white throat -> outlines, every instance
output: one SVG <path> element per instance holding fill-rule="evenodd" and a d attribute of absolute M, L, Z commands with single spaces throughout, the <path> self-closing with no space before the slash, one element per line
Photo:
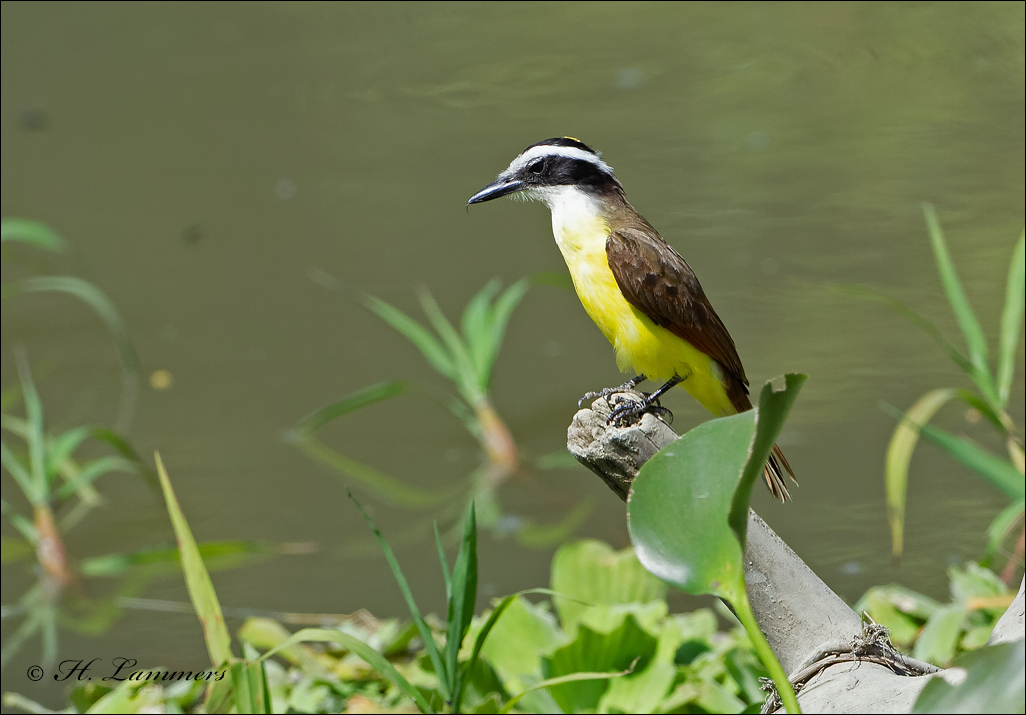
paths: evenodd
<path fill-rule="evenodd" d="M 584 249 L 593 248 L 598 244 L 604 248 L 609 229 L 603 214 L 603 207 L 600 200 L 575 186 L 565 185 L 532 189 L 524 192 L 528 198 L 545 203 L 551 211 L 553 232 L 556 241 L 564 255 Z"/>

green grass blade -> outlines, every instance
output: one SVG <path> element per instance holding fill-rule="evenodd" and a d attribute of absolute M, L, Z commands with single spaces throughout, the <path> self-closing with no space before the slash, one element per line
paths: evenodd
<path fill-rule="evenodd" d="M 987 559 L 992 560 L 998 553 L 1003 543 L 1015 525 L 1022 519 L 1026 504 L 1026 500 L 1019 500 L 1003 508 L 987 528 Z"/>
<path fill-rule="evenodd" d="M 435 543 L 443 576 L 446 593 L 446 603 L 448 604 L 452 597 L 452 582 L 451 573 L 449 569 L 441 537 L 438 529 L 437 520 L 432 524 Z"/>
<path fill-rule="evenodd" d="M 941 448 L 957 460 L 984 478 L 1012 499 L 1023 499 L 1026 494 L 1026 484 L 1022 475 L 1006 460 L 995 456 L 967 440 L 958 437 L 946 431 L 931 425 L 925 425 L 920 428 L 921 435 L 930 442 Z"/>
<path fill-rule="evenodd" d="M 15 361 L 25 405 L 27 430 L 26 440 L 29 452 L 29 469 L 32 487 L 26 496 L 34 506 L 44 505 L 49 497 L 49 485 L 45 468 L 45 436 L 42 404 L 31 374 L 26 355 L 19 347 L 15 352 Z"/>
<path fill-rule="evenodd" d="M 420 508 L 437 504 L 451 499 L 462 487 L 454 485 L 451 490 L 442 488 L 430 489 L 420 489 L 406 484 L 399 480 L 338 452 L 311 436 L 296 432 L 291 437 L 292 443 L 304 454 L 332 468 L 336 472 L 357 483 L 380 499 L 394 505 L 412 508 Z"/>
<path fill-rule="evenodd" d="M 3 219 L 0 223 L 0 243 L 17 242 L 55 252 L 63 252 L 66 247 L 66 243 L 60 236 L 47 226 L 37 221 L 25 219 Z"/>
<path fill-rule="evenodd" d="M 449 689 L 455 698 L 460 689 L 460 672 L 458 658 L 464 636 L 469 628 L 473 618 L 477 592 L 478 572 L 476 541 L 476 516 L 474 502 L 471 500 L 464 524 L 464 531 L 452 572 L 451 596 L 448 600 L 448 609 L 445 652 L 446 674 L 449 679 Z"/>
<path fill-rule="evenodd" d="M 501 286 L 499 279 L 493 279 L 486 284 L 468 303 L 463 313 L 461 321 L 461 328 L 464 340 L 470 349 L 470 354 L 479 371 L 483 365 L 482 360 L 484 356 L 479 353 L 483 340 L 488 334 L 492 311 L 491 303 L 497 294 Z"/>
<path fill-rule="evenodd" d="M 1026 299 L 1026 231 L 1020 237 L 1013 252 L 1007 280 L 1006 297 L 1001 320 L 1001 328 L 999 344 L 999 359 L 997 375 L 999 400 L 1002 406 L 1006 405 L 1009 399 L 1015 370 L 1015 360 Z"/>
<path fill-rule="evenodd" d="M 51 480 L 65 460 L 71 457 L 84 440 L 91 436 L 91 427 L 84 426 L 68 430 L 49 442 L 46 457 L 46 463 L 45 468 Z"/>
<path fill-rule="evenodd" d="M 486 392 L 481 384 L 479 371 L 470 356 L 467 346 L 460 335 L 446 317 L 429 291 L 424 289 L 417 292 L 422 308 L 435 330 L 441 338 L 454 364 L 455 373 L 451 378 L 466 399 L 473 405 Z"/>
<path fill-rule="evenodd" d="M 490 326 L 490 332 L 485 341 L 482 350 L 481 362 L 482 366 L 482 379 L 485 389 L 490 381 L 491 371 L 505 335 L 508 324 L 513 312 L 520 302 L 532 284 L 530 278 L 524 278 L 513 284 L 501 294 L 495 302 L 491 315 Z"/>
<path fill-rule="evenodd" d="M 997 396 L 989 370 L 987 345 L 980 325 L 965 294 L 949 252 L 935 211 L 932 205 L 924 204 L 923 209 L 930 239 L 944 291 L 965 339 L 969 350 L 969 357 L 974 369 L 974 378 L 983 394 L 996 402 Z"/>
<path fill-rule="evenodd" d="M 5 440 L 0 443 L 0 462 L 8 471 L 15 480 L 26 497 L 29 501 L 33 500 L 32 494 L 34 489 L 31 474 L 19 460 L 15 456 L 8 446 Z"/>
<path fill-rule="evenodd" d="M 424 695 L 396 670 L 386 657 L 362 641 L 350 635 L 337 630 L 308 628 L 299 631 L 279 645 L 261 656 L 261 660 L 265 660 L 282 651 L 302 642 L 327 642 L 334 643 L 352 652 L 385 677 L 407 696 L 411 698 L 422 712 L 429 713 L 434 712 Z"/>
<path fill-rule="evenodd" d="M 441 344 L 428 330 L 401 311 L 386 302 L 366 293 L 362 298 L 364 305 L 411 342 L 422 354 L 437 372 L 450 379 L 456 380 L 457 369 L 452 358 Z"/>
<path fill-rule="evenodd" d="M 33 552 L 39 540 L 39 535 L 32 521 L 20 514 L 5 500 L 0 499 L 0 511 L 11 523 L 15 528 L 32 547 Z"/>
<path fill-rule="evenodd" d="M 334 403 L 312 413 L 301 419 L 297 425 L 296 430 L 305 433 L 311 433 L 323 426 L 338 418 L 365 408 L 376 403 L 410 392 L 411 382 L 403 380 L 396 380 L 378 383 L 359 390 Z"/>
<path fill-rule="evenodd" d="M 159 452 L 155 452 L 156 466 L 168 511 L 179 547 L 182 567 L 192 603 L 203 628 L 204 636 L 212 664 L 216 669 L 231 659 L 231 638 L 225 622 L 217 596 L 190 529 L 173 490 Z"/>
<path fill-rule="evenodd" d="M 428 625 L 424 620 L 415 602 L 413 595 L 391 548 L 360 502 L 350 492 L 349 497 L 357 507 L 360 513 L 368 524 L 383 550 L 387 562 L 398 585 L 427 651 L 439 680 L 444 700 L 450 701 L 451 697 L 445 665 L 437 644 Z"/>
<path fill-rule="evenodd" d="M 887 295 L 865 286 L 853 285 L 839 285 L 834 287 L 839 291 L 857 297 L 882 303 L 914 324 L 935 340 L 955 363 L 969 376 L 973 377 L 975 368 L 969 359 L 964 356 L 958 348 L 945 338 L 937 326 L 922 315 L 904 303 Z"/>
<path fill-rule="evenodd" d="M 75 277 L 59 276 L 43 276 L 23 279 L 9 283 L 3 287 L 0 295 L 5 301 L 9 296 L 35 292 L 62 292 L 74 296 L 88 305 L 103 321 L 111 334 L 122 368 L 122 396 L 119 411 L 119 427 L 123 428 L 129 419 L 133 409 L 141 372 L 139 359 L 128 333 L 127 327 L 115 307 L 102 291 L 87 281 Z"/>
<path fill-rule="evenodd" d="M 907 411 L 895 430 L 888 445 L 885 460 L 885 471 L 884 475 L 887 512 L 892 538 L 892 557 L 899 560 L 903 551 L 903 538 L 909 469 L 912 455 L 918 443 L 920 427 L 930 421 L 941 407 L 956 396 L 958 391 L 950 388 L 932 390 L 921 396 Z"/>
<path fill-rule="evenodd" d="M 64 484 L 55 492 L 58 499 L 64 499 L 78 492 L 89 485 L 99 477 L 110 472 L 119 471 L 130 474 L 134 474 L 138 472 L 136 464 L 119 456 L 109 456 L 92 461 L 86 465 L 70 480 Z"/>

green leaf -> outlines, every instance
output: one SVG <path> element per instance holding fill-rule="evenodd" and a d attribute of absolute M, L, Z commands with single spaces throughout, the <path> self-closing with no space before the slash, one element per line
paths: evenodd
<path fill-rule="evenodd" d="M 1015 360 L 1026 300 L 1026 233 L 1022 233 L 1014 249 L 1008 273 L 1005 302 L 1002 314 L 999 344 L 999 358 L 997 374 L 998 394 L 1002 406 L 1007 405 L 1011 392 L 1011 387 L 1015 370 Z"/>
<path fill-rule="evenodd" d="M 162 460 L 158 451 L 155 455 L 156 466 L 168 511 L 179 547 L 183 571 L 192 603 L 203 628 L 204 636 L 212 664 L 216 669 L 231 659 L 231 637 L 226 626 L 219 602 L 193 536 L 173 490 Z"/>
<path fill-rule="evenodd" d="M 480 645 L 481 656 L 486 659 L 499 674 L 503 681 L 511 691 L 522 691 L 528 687 L 532 677 L 541 672 L 541 654 L 550 651 L 564 642 L 565 638 L 554 617 L 544 606 L 532 604 L 521 595 L 516 595 L 505 607 L 500 619 L 495 614 L 496 609 L 485 623 L 492 621 L 491 637 Z M 484 631 L 483 626 L 475 641 L 475 648 Z M 506 603 L 504 598 L 500 605 Z"/>
<path fill-rule="evenodd" d="M 297 644 L 305 642 L 331 642 L 347 649 L 362 659 L 375 670 L 390 681 L 405 695 L 413 700 L 423 713 L 434 712 L 424 695 L 396 670 L 394 666 L 380 653 L 364 642 L 348 634 L 338 630 L 308 628 L 298 631 L 278 646 L 261 656 L 262 661 Z"/>
<path fill-rule="evenodd" d="M 476 600 L 478 573 L 476 542 L 476 523 L 474 502 L 471 500 L 464 523 L 464 531 L 451 576 L 451 596 L 448 601 L 448 610 L 446 634 L 445 655 L 446 672 L 438 674 L 449 679 L 449 690 L 452 694 L 454 710 L 458 713 L 462 691 L 458 657 L 463 639 L 473 619 Z"/>
<path fill-rule="evenodd" d="M 27 433 L 25 438 L 29 451 L 29 472 L 31 476 L 31 490 L 25 495 L 33 506 L 41 506 L 47 503 L 50 497 L 49 490 L 49 482 L 45 468 L 45 430 L 42 404 L 33 379 L 26 355 L 20 348 L 15 351 L 15 362 L 25 404 Z"/>
<path fill-rule="evenodd" d="M 241 713 L 272 713 L 272 705 L 263 661 L 251 662 L 247 660 L 233 662 L 230 667 L 233 690 L 235 711 Z"/>
<path fill-rule="evenodd" d="M 943 288 L 965 339 L 969 350 L 970 361 L 973 367 L 973 378 L 982 393 L 994 402 L 998 402 L 992 378 L 989 371 L 987 345 L 980 325 L 965 294 L 950 255 L 933 205 L 925 204 L 923 208 L 929 235 Z"/>
<path fill-rule="evenodd" d="M 962 626 L 967 614 L 964 606 L 960 604 L 948 604 L 941 607 L 934 612 L 927 621 L 914 647 L 914 657 L 942 666 L 946 665 L 953 657 L 962 631 Z"/>
<path fill-rule="evenodd" d="M 666 598 L 667 586 L 643 567 L 632 548 L 616 551 L 608 544 L 595 540 L 581 540 L 562 546 L 552 558 L 550 582 L 552 590 L 569 598 L 554 597 L 554 602 L 565 632 L 573 635 L 584 611 L 597 604 L 610 604 L 643 603 Z"/>
<path fill-rule="evenodd" d="M 1022 499 L 1026 494 L 1026 484 L 1022 475 L 1008 461 L 995 456 L 970 442 L 932 425 L 924 425 L 920 430 L 921 436 L 947 452 L 958 461 L 971 469 L 1013 499 Z"/>
<path fill-rule="evenodd" d="M 500 289 L 500 283 L 496 278 L 486 284 L 468 303 L 464 310 L 461 321 L 461 328 L 464 340 L 469 349 L 470 356 L 478 373 L 487 372 L 490 361 L 488 351 L 491 340 L 492 307 L 491 302 Z"/>
<path fill-rule="evenodd" d="M 738 479 L 747 461 L 748 450 L 756 431 L 753 411 L 703 423 L 663 449 L 644 464 L 634 481 L 631 499 L 628 505 L 629 530 L 639 560 L 651 573 L 691 594 L 734 595 L 743 589 L 742 553 L 740 545 L 727 520 Z"/>
<path fill-rule="evenodd" d="M 455 369 L 452 380 L 468 402 L 472 404 L 483 398 L 486 390 L 480 379 L 480 374 L 470 356 L 468 349 L 460 335 L 445 316 L 432 295 L 427 289 L 422 289 L 418 293 L 422 308 L 435 330 L 439 334 L 452 361 Z"/>
<path fill-rule="evenodd" d="M 37 221 L 25 219 L 3 219 L 0 223 L 0 243 L 17 242 L 55 252 L 64 252 L 67 243 L 55 232 L 44 224 Z"/>
<path fill-rule="evenodd" d="M 421 353 L 437 372 L 454 381 L 457 379 L 457 370 L 452 358 L 441 344 L 428 330 L 401 311 L 386 302 L 366 293 L 362 298 L 364 305 L 411 342 Z"/>
<path fill-rule="evenodd" d="M 300 432 L 309 434 L 334 420 L 365 408 L 376 403 L 410 392 L 411 382 L 403 380 L 395 380 L 377 383 L 357 391 L 333 403 L 306 416 L 300 420 L 295 429 Z"/>
<path fill-rule="evenodd" d="M 959 685 L 953 686 L 938 677 L 932 678 L 923 689 L 912 709 L 912 713 L 1021 713 L 1026 695 L 1026 653 L 1023 639 L 1016 642 L 990 646 L 962 655 L 953 662 L 952 666 L 966 669 L 966 677 Z"/>
<path fill-rule="evenodd" d="M 997 555 L 1003 544 L 1015 525 L 1023 518 L 1023 514 L 1026 509 L 1026 500 L 1019 500 L 1003 508 L 987 528 L 987 560 L 991 560 Z"/>
<path fill-rule="evenodd" d="M 86 425 L 66 431 L 50 441 L 47 451 L 45 468 L 48 475 L 55 475 L 64 461 L 72 456 L 84 440 L 91 435 L 92 429 Z"/>
<path fill-rule="evenodd" d="M 930 390 L 919 398 L 907 411 L 893 433 L 886 452 L 884 477 L 888 519 L 892 538 L 892 555 L 894 559 L 899 559 L 903 551 L 903 537 L 910 461 L 919 439 L 919 428 L 931 420 L 940 408 L 957 395 L 958 391 L 951 388 Z"/>
<path fill-rule="evenodd" d="M 522 698 L 536 691 L 554 688 L 566 684 L 578 684 L 590 681 L 598 681 L 614 679 L 631 673 L 632 669 L 628 668 L 622 671 L 609 673 L 601 672 L 578 672 L 567 675 L 545 679 L 513 697 L 503 706 L 499 713 L 504 714 L 509 713 Z"/>
<path fill-rule="evenodd" d="M 488 334 L 482 337 L 479 359 L 482 386 L 486 391 L 490 379 L 491 371 L 505 335 L 509 320 L 513 312 L 531 285 L 530 279 L 526 278 L 520 280 L 513 284 L 501 294 L 495 302 L 491 317 Z"/>
<path fill-rule="evenodd" d="M 64 499 L 87 487 L 100 476 L 111 472 L 118 471 L 133 474 L 138 472 L 137 464 L 119 456 L 108 456 L 92 461 L 83 467 L 68 481 L 55 491 L 58 499 Z"/>
<path fill-rule="evenodd" d="M 446 673 L 445 663 L 430 628 L 422 616 L 417 606 L 407 581 L 391 548 L 366 511 L 355 497 L 350 492 L 349 498 L 354 503 L 374 534 L 382 549 L 390 569 L 398 585 L 422 639 L 440 683 L 443 699 L 447 701 L 451 700 L 452 695 Z"/>
<path fill-rule="evenodd" d="M 557 649 L 542 660 L 542 671 L 546 679 L 555 678 L 583 672 L 622 672 L 627 670 L 642 671 L 656 654 L 658 639 L 642 627 L 632 615 L 626 614 L 620 621 L 619 626 L 606 632 L 595 631 L 582 623 L 574 640 Z M 556 685 L 549 690 L 563 712 L 572 713 L 595 709 L 609 686 L 608 682 L 589 679 Z"/>
<path fill-rule="evenodd" d="M 35 489 L 31 474 L 17 458 L 7 444 L 5 440 L 0 443 L 0 462 L 16 481 L 26 498 L 31 502 L 34 500 Z"/>
<path fill-rule="evenodd" d="M 949 341 L 945 338 L 937 326 L 906 304 L 872 288 L 858 285 L 836 285 L 836 290 L 858 297 L 875 301 L 884 304 L 920 328 L 937 342 L 945 351 L 951 360 L 957 364 L 966 374 L 972 376 L 974 371 L 972 363 Z"/>
<path fill-rule="evenodd" d="M 756 481 L 762 477 L 771 452 L 802 386 L 809 376 L 802 374 L 786 374 L 784 387 L 779 391 L 774 389 L 771 383 L 766 383 L 761 390 L 758 406 L 754 409 L 756 432 L 740 479 L 732 498 L 728 520 L 743 550 L 745 546 L 751 493 Z"/>

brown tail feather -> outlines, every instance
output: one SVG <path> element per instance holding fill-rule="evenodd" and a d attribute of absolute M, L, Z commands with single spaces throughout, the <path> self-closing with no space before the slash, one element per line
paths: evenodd
<path fill-rule="evenodd" d="M 764 478 L 773 496 L 784 504 L 791 498 L 783 477 L 785 469 L 790 479 L 797 485 L 797 481 L 787 460 L 778 446 L 774 445 L 771 454 L 764 470 Z"/>

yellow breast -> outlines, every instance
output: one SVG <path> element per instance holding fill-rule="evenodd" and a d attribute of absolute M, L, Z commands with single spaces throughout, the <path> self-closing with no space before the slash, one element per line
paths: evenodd
<path fill-rule="evenodd" d="M 676 376 L 684 378 L 684 388 L 709 411 L 717 415 L 728 415 L 736 412 L 726 394 L 720 365 L 686 341 L 654 323 L 624 298 L 608 265 L 605 244 L 611 229 L 601 212 L 588 205 L 555 206 L 549 205 L 552 210 L 554 236 L 568 267 L 577 293 L 586 311 L 613 346 L 618 367 L 624 372 L 631 370 L 657 381 L 664 381 Z"/>

